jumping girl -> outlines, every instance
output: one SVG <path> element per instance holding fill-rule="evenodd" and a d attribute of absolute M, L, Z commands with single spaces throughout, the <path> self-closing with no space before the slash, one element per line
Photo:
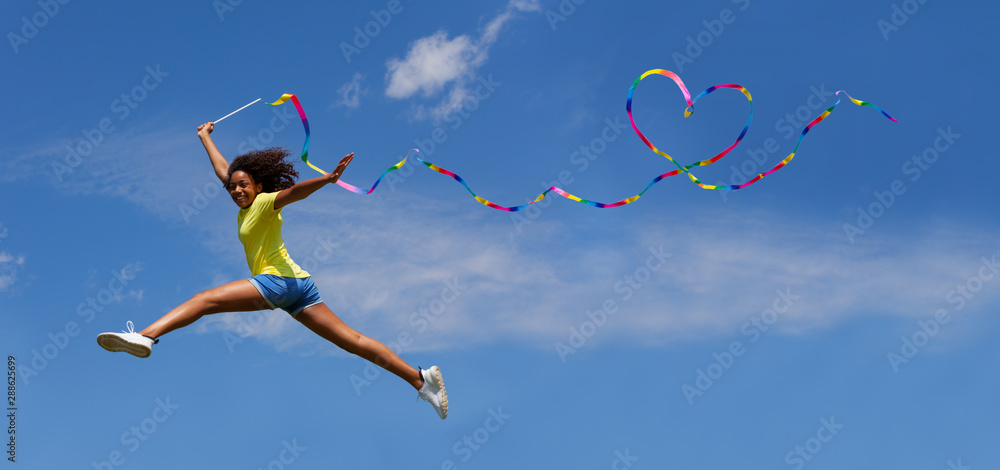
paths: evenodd
<path fill-rule="evenodd" d="M 199 293 L 139 332 L 135 332 L 131 321 L 127 322 L 128 332 L 99 334 L 96 341 L 107 351 L 123 351 L 141 358 L 148 357 L 161 336 L 192 323 L 207 314 L 281 308 L 309 329 L 341 348 L 376 364 L 398 376 L 418 390 L 419 397 L 431 403 L 441 419 L 445 419 L 448 412 L 448 401 L 440 369 L 436 365 L 426 370 L 412 368 L 383 344 L 356 331 L 347 325 L 326 306 L 311 279 L 311 275 L 299 267 L 288 255 L 281 236 L 282 219 L 281 210 L 284 206 L 305 198 L 323 186 L 337 181 L 353 157 L 353 153 L 344 157 L 334 171 L 324 176 L 296 183 L 297 172 L 292 164 L 283 160 L 290 154 L 286 149 L 274 148 L 250 152 L 237 157 L 229 165 L 210 137 L 215 123 L 209 122 L 198 127 L 198 134 L 208 154 L 216 174 L 240 209 L 237 217 L 239 238 L 244 246 L 251 277 Z"/>

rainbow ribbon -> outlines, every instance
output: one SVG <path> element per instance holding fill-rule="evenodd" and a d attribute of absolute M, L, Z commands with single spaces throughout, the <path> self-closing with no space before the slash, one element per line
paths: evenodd
<path fill-rule="evenodd" d="M 571 200 L 599 208 L 608 208 L 622 206 L 636 201 L 654 185 L 667 177 L 685 173 L 692 181 L 703 189 L 716 190 L 738 190 L 751 185 L 782 168 L 793 159 L 805 135 L 817 124 L 827 118 L 840 103 L 839 93 L 842 93 L 858 106 L 868 106 L 876 109 L 893 122 L 898 121 L 876 105 L 853 98 L 845 90 L 836 91 L 837 101 L 807 125 L 802 131 L 792 152 L 767 172 L 761 173 L 745 183 L 737 185 L 711 185 L 703 183 L 689 170 L 695 167 L 706 166 L 716 162 L 730 152 L 742 141 L 748 130 L 752 121 L 752 96 L 746 88 L 735 84 L 715 85 L 703 91 L 693 99 L 681 79 L 673 72 L 661 69 L 653 69 L 642 74 L 630 87 L 626 104 L 626 108 L 632 127 L 641 140 L 655 153 L 664 157 L 678 168 L 656 176 L 639 194 L 611 203 L 602 203 L 581 198 L 555 186 L 551 186 L 532 201 L 522 205 L 508 207 L 497 204 L 477 195 L 459 175 L 420 158 L 418 149 L 411 149 L 401 161 L 385 170 L 369 189 L 365 190 L 340 180 L 336 184 L 358 194 L 371 194 L 386 175 L 401 168 L 407 161 L 411 155 L 424 165 L 434 171 L 449 176 L 462 185 L 479 203 L 495 209 L 514 212 L 522 210 L 543 199 L 551 192 Z M 662 75 L 672 79 L 684 95 L 687 105 L 684 116 L 688 118 L 693 112 L 694 104 L 703 97 L 719 89 L 726 88 L 739 90 L 748 100 L 750 107 L 747 121 L 741 132 L 734 142 L 721 152 L 711 158 L 686 165 L 682 165 L 669 155 L 656 147 L 639 129 L 634 120 L 632 112 L 633 93 L 638 84 L 650 75 Z M 309 125 L 304 111 L 295 94 L 284 94 L 277 100 L 269 105 L 279 105 L 289 100 L 294 104 L 303 123 L 306 135 L 301 158 L 313 169 L 323 174 L 328 173 L 308 161 L 308 148 L 310 137 Z"/>

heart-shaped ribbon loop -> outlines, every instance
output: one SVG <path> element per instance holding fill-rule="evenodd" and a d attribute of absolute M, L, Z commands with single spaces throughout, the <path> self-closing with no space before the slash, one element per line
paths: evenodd
<path fill-rule="evenodd" d="M 803 139 L 810 129 L 828 116 L 840 102 L 839 97 L 835 103 L 807 125 L 802 131 L 792 152 L 771 169 L 754 177 L 745 183 L 737 185 L 711 185 L 701 182 L 690 170 L 695 167 L 706 166 L 716 162 L 730 152 L 739 144 L 746 134 L 752 121 L 753 111 L 751 94 L 746 88 L 735 84 L 725 84 L 713 86 L 698 94 L 693 100 L 680 77 L 670 71 L 662 69 L 652 69 L 642 74 L 631 86 L 628 93 L 626 108 L 632 127 L 641 140 L 655 153 L 665 157 L 678 168 L 657 176 L 639 194 L 611 203 L 601 203 L 580 198 L 556 186 L 552 186 L 530 202 L 522 205 L 507 207 L 492 202 L 475 194 L 463 178 L 452 172 L 420 158 L 418 149 L 411 149 L 403 160 L 385 170 L 368 190 L 348 184 L 341 179 L 335 183 L 357 194 L 370 194 L 387 174 L 402 167 L 411 155 L 433 171 L 449 176 L 462 185 L 478 202 L 492 208 L 507 211 L 520 211 L 543 199 L 551 192 L 571 200 L 599 208 L 610 208 L 628 204 L 636 201 L 649 189 L 664 178 L 684 173 L 696 184 L 704 189 L 717 190 L 739 190 L 755 183 L 764 177 L 778 170 L 791 161 Z M 688 118 L 693 112 L 694 104 L 703 97 L 721 88 L 737 89 L 745 95 L 750 105 L 749 115 L 744 127 L 734 142 L 720 153 L 710 158 L 686 165 L 682 165 L 669 155 L 656 147 L 639 129 L 634 120 L 632 113 L 632 103 L 634 90 L 641 81 L 652 75 L 661 75 L 672 79 L 684 95 L 687 105 L 684 116 Z M 308 147 L 310 135 L 308 121 L 299 101 L 294 94 L 284 94 L 277 101 L 267 104 L 278 105 L 290 100 L 296 108 L 304 126 L 306 137 L 303 147 L 302 160 L 319 173 L 327 173 L 308 161 Z M 897 121 L 876 105 L 855 99 L 842 90 L 838 90 L 835 95 L 842 93 L 859 106 L 873 107 L 893 122 Z"/>

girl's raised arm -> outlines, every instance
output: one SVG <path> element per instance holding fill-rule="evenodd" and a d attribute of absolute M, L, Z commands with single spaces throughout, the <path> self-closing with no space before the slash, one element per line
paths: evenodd
<path fill-rule="evenodd" d="M 217 148 L 209 135 L 214 130 L 214 122 L 209 122 L 198 126 L 198 135 L 208 154 L 215 172 L 217 176 L 224 185 L 227 183 L 229 164 L 225 158 Z"/>
<path fill-rule="evenodd" d="M 333 172 L 319 177 L 304 181 L 300 181 L 293 186 L 281 191 L 276 195 L 274 203 L 274 209 L 277 210 L 288 204 L 304 199 L 324 185 L 331 183 L 336 183 L 341 175 L 353 158 L 353 152 L 343 158 Z"/>

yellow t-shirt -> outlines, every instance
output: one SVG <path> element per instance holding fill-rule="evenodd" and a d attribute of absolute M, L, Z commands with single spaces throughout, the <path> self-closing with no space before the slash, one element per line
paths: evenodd
<path fill-rule="evenodd" d="M 240 210 L 238 216 L 238 237 L 244 246 L 248 265 L 253 276 L 260 274 L 271 274 L 285 277 L 302 278 L 310 277 L 309 273 L 300 268 L 289 256 L 285 248 L 281 234 L 281 228 L 283 223 L 280 210 L 274 210 L 274 203 L 277 193 L 259 193 L 255 198 L 250 207 Z"/>

